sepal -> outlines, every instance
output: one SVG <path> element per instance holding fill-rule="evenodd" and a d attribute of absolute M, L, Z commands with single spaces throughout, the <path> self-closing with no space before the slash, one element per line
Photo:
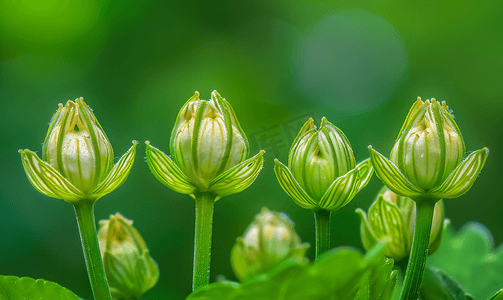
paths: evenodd
<path fill-rule="evenodd" d="M 503 289 L 501 289 L 493 295 L 489 300 L 503 300 Z"/>
<path fill-rule="evenodd" d="M 344 175 L 336 179 L 327 190 L 319 202 L 318 205 L 319 208 L 327 210 L 332 211 L 336 210 L 344 206 L 350 202 L 357 193 L 359 189 L 360 185 L 360 180 L 359 171 L 358 167 L 353 169 Z"/>
<path fill-rule="evenodd" d="M 277 178 L 280 184 L 283 189 L 292 199 L 295 203 L 304 208 L 309 209 L 315 209 L 317 206 L 316 201 L 314 200 L 306 193 L 295 179 L 289 169 L 277 159 L 275 159 L 275 166 L 274 170 Z"/>
<path fill-rule="evenodd" d="M 376 237 L 371 227 L 367 216 L 365 212 L 360 208 L 359 208 L 355 211 L 360 217 L 360 230 L 362 243 L 365 249 L 371 249 L 381 241 L 376 238 Z"/>
<path fill-rule="evenodd" d="M 472 153 L 455 168 L 454 170 L 439 187 L 434 189 L 430 192 L 434 198 L 456 198 L 466 193 L 471 187 L 485 164 L 489 151 L 487 148 L 483 148 Z"/>
<path fill-rule="evenodd" d="M 217 194 L 218 198 L 229 195 L 241 192 L 250 186 L 256 179 L 262 169 L 264 160 L 263 155 L 266 152 L 262 149 L 258 154 L 246 160 L 226 171 L 217 177 L 211 182 L 208 190 Z"/>
<path fill-rule="evenodd" d="M 49 164 L 43 161 L 33 152 L 27 149 L 25 150 L 19 150 L 22 159 L 22 163 L 29 180 L 36 190 L 47 196 L 64 200 L 71 203 L 77 202 L 85 196 L 65 178 Z"/>
<path fill-rule="evenodd" d="M 392 191 L 399 195 L 405 196 L 414 199 L 423 196 L 423 191 L 413 185 L 402 173 L 394 163 L 389 160 L 381 154 L 373 149 L 372 146 L 369 146 L 370 159 L 375 170 L 376 174 L 387 187 Z"/>
<path fill-rule="evenodd" d="M 358 169 L 359 175 L 360 184 L 358 188 L 358 192 L 360 192 L 368 183 L 372 177 L 373 173 L 374 173 L 374 169 L 371 162 L 370 158 L 368 158 L 357 165 L 356 168 Z"/>
<path fill-rule="evenodd" d="M 133 144 L 130 148 L 120 159 L 113 167 L 103 181 L 99 183 L 95 190 L 91 191 L 91 196 L 96 200 L 113 191 L 122 185 L 126 180 L 130 172 L 134 162 L 136 151 L 137 141 L 133 141 L 132 144 Z"/>
<path fill-rule="evenodd" d="M 153 175 L 162 183 L 169 188 L 176 192 L 184 194 L 192 194 L 197 190 L 190 180 L 174 162 L 168 156 L 158 149 L 150 145 L 150 141 L 146 141 L 146 156 L 148 165 Z"/>

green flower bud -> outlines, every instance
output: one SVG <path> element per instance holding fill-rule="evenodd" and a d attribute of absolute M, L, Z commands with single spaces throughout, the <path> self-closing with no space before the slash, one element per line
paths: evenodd
<path fill-rule="evenodd" d="M 306 131 L 297 141 L 292 147 L 288 163 L 289 168 L 300 186 L 314 199 L 321 199 L 325 192 L 335 180 L 355 167 L 355 158 L 349 141 L 341 130 L 323 118 L 320 128 L 316 130 L 312 119 L 308 119 Z"/>
<path fill-rule="evenodd" d="M 51 165 L 77 188 L 82 192 L 86 193 L 94 189 L 101 180 L 103 180 L 113 166 L 113 149 L 106 135 L 91 110 L 82 99 L 84 98 L 79 98 L 74 101 L 68 101 L 65 106 L 59 103 L 59 108 L 54 116 L 49 128 L 43 147 L 43 159 Z"/>
<path fill-rule="evenodd" d="M 168 187 L 180 193 L 191 194 L 198 192 L 212 192 L 220 197 L 242 191 L 250 185 L 258 175 L 263 165 L 263 150 L 248 160 L 249 148 L 247 137 L 240 126 L 230 104 L 215 91 L 211 95 L 211 101 L 200 100 L 198 92 L 184 105 L 179 114 L 171 135 L 170 146 L 172 157 L 166 155 L 146 142 L 147 146 L 147 161 L 152 172 L 160 181 Z"/>
<path fill-rule="evenodd" d="M 379 193 L 369 209 L 368 214 L 368 218 L 363 210 L 359 209 L 356 212 L 360 215 L 361 221 L 360 229 L 363 246 L 368 251 L 383 239 L 387 239 L 387 243 L 382 251 L 386 256 L 398 261 L 409 255 L 412 244 L 416 215 L 416 207 L 415 203 L 412 199 L 402 196 L 396 194 L 384 187 Z M 442 199 L 435 204 L 429 246 L 429 256 L 439 248 L 443 231 L 444 217 L 444 209 Z"/>
<path fill-rule="evenodd" d="M 442 183 L 462 160 L 465 152 L 465 146 L 461 134 L 448 109 L 445 102 L 441 104 L 434 99 L 423 101 L 419 97 L 407 118 L 407 119 L 391 153 L 391 160 L 414 185 L 424 190 L 428 190 Z"/>
<path fill-rule="evenodd" d="M 288 168 L 277 160 L 275 170 L 278 180 L 283 188 L 297 204 L 305 208 L 314 209 L 336 210 L 349 203 L 356 194 L 368 183 L 373 171 L 369 159 L 356 165 L 352 149 L 348 140 L 341 130 L 323 118 L 319 130 L 314 125 L 313 119 L 309 119 L 304 125 L 291 147 L 288 162 Z"/>
<path fill-rule="evenodd" d="M 109 220 L 102 220 L 99 222 L 100 226 L 98 233 L 98 237 L 104 265 L 111 293 L 114 300 L 127 299 L 139 299 L 144 293 L 150 289 L 157 283 L 159 275 L 158 266 L 149 254 L 149 251 L 143 239 L 135 227 L 133 227 L 133 221 L 125 218 L 117 212 L 115 215 L 111 215 Z"/>
<path fill-rule="evenodd" d="M 198 96 L 187 102 L 180 112 L 172 134 L 171 143 L 171 148 L 175 161 L 181 169 L 194 183 L 202 191 L 207 190 L 211 181 L 220 174 L 243 161 L 248 156 L 249 150 L 247 138 L 231 112 L 231 107 L 218 100 L 217 93 L 213 92 L 212 99 L 208 101 L 200 100 Z"/>
<path fill-rule="evenodd" d="M 484 148 L 472 153 L 464 160 L 465 147 L 461 133 L 454 120 L 445 102 L 439 103 L 434 99 L 423 101 L 419 98 L 409 112 L 394 146 L 391 152 L 391 160 L 387 159 L 369 146 L 370 156 L 379 178 L 395 193 L 412 198 L 416 201 L 423 198 L 441 199 L 446 198 L 455 198 L 467 192 L 480 172 L 487 158 L 488 150 Z"/>
<path fill-rule="evenodd" d="M 237 239 L 237 243 L 233 248 L 231 252 L 231 264 L 236 276 L 241 281 L 251 278 L 260 274 L 265 273 L 287 259 L 297 259 L 301 261 L 305 261 L 305 254 L 309 247 L 308 243 L 302 243 L 294 228 L 294 224 L 284 213 L 270 212 L 265 206 L 245 232 L 244 236 Z"/>
<path fill-rule="evenodd" d="M 91 110 L 81 97 L 74 101 L 68 101 L 64 107 L 61 103 L 52 120 L 43 146 L 43 160 L 30 150 L 20 150 L 23 164 L 29 180 L 37 190 L 48 196 L 65 200 L 69 202 L 77 202 L 83 200 L 94 201 L 117 188 L 125 181 L 133 164 L 137 142 L 133 141 L 133 145 L 122 157 L 114 167 L 113 162 L 113 149 L 106 135 Z"/>

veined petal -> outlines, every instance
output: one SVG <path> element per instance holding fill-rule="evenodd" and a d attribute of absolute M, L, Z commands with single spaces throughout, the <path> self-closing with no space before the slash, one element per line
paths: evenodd
<path fill-rule="evenodd" d="M 133 141 L 133 145 L 121 158 L 113 167 L 102 182 L 99 183 L 95 190 L 93 190 L 90 194 L 96 197 L 96 200 L 109 193 L 113 191 L 124 183 L 128 176 L 133 165 L 135 157 L 137 141 Z"/>
<path fill-rule="evenodd" d="M 316 201 L 309 196 L 302 188 L 295 179 L 289 169 L 277 159 L 275 159 L 275 166 L 274 170 L 277 178 L 280 184 L 283 189 L 292 199 L 296 203 L 300 206 L 307 209 L 313 209 L 317 207 Z"/>
<path fill-rule="evenodd" d="M 292 160 L 292 156 L 295 151 L 294 148 L 298 147 L 300 143 L 299 144 L 300 139 L 304 137 L 308 132 L 317 130 L 314 124 L 314 120 L 310 117 L 303 126 L 297 135 L 293 142 L 289 152 L 289 159 L 288 157 L 289 164 Z"/>
<path fill-rule="evenodd" d="M 391 190 L 397 194 L 411 198 L 420 197 L 423 195 L 423 191 L 413 185 L 401 172 L 394 164 L 381 154 L 373 149 L 372 146 L 369 146 L 370 159 L 375 170 L 376 174 L 387 187 Z"/>
<path fill-rule="evenodd" d="M 36 154 L 29 150 L 19 150 L 20 155 L 21 154 L 23 166 L 29 180 L 36 190 L 47 196 L 64 200 L 70 202 L 76 202 L 84 198 L 83 193 L 75 187 L 65 178 L 49 164 L 41 160 Z"/>
<path fill-rule="evenodd" d="M 358 192 L 362 190 L 368 183 L 372 177 L 374 170 L 370 158 L 368 158 L 357 165 L 356 168 L 358 169 L 360 178 L 360 184 L 358 188 Z"/>
<path fill-rule="evenodd" d="M 333 211 L 339 209 L 347 204 L 352 200 L 359 190 L 360 182 L 359 171 L 356 167 L 344 175 L 336 179 L 332 184 L 327 190 L 320 201 L 318 205 L 321 208 L 326 210 Z"/>
<path fill-rule="evenodd" d="M 170 158 L 160 150 L 150 145 L 150 141 L 146 141 L 146 154 L 148 166 L 155 177 L 162 183 L 169 188 L 179 193 L 186 194 L 191 194 L 195 192 L 196 188 L 190 180 Z"/>
<path fill-rule="evenodd" d="M 430 193 L 437 198 L 456 198 L 464 194 L 470 189 L 484 165 L 488 155 L 489 151 L 487 148 L 483 148 L 472 153 L 463 161 L 457 166 L 442 184 L 442 185 L 434 189 Z"/>
<path fill-rule="evenodd" d="M 243 191 L 251 185 L 259 174 L 263 166 L 264 159 L 263 158 L 264 150 L 261 150 L 258 154 L 251 158 L 246 160 L 226 171 L 214 179 L 210 184 L 208 190 L 214 192 L 220 197 L 221 197 L 237 193 Z"/>
<path fill-rule="evenodd" d="M 402 134 L 406 131 L 408 131 L 413 123 L 414 119 L 416 118 L 418 113 L 423 109 L 424 109 L 426 105 L 424 103 L 421 99 L 421 97 L 418 97 L 416 101 L 409 111 L 409 112 L 404 123 L 403 123 L 402 127 L 399 132 L 399 134 L 396 140 L 398 141 L 398 140 Z"/>

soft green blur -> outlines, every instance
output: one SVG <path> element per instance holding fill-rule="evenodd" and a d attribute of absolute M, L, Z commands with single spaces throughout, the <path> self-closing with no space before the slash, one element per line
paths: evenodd
<path fill-rule="evenodd" d="M 368 144 L 388 155 L 409 109 L 418 96 L 447 101 L 463 134 L 468 152 L 487 146 L 491 151 L 486 165 L 471 190 L 460 198 L 445 201 L 446 214 L 456 228 L 471 220 L 484 223 L 494 235 L 496 244 L 503 242 L 503 159 L 503 25 L 503 1 L 399 1 L 395 2 L 359 1 L 200 1 L 69 1 L 6 0 L 0 2 L 0 144 L 0 274 L 26 276 L 54 281 L 86 298 L 91 296 L 75 218 L 70 204 L 41 195 L 28 182 L 17 150 L 27 148 L 40 153 L 50 119 L 59 103 L 82 96 L 94 112 L 110 140 L 116 153 L 125 153 L 134 138 L 140 142 L 136 162 L 125 185 L 95 203 L 97 221 L 117 212 L 135 221 L 160 269 L 159 283 L 141 299 L 183 299 L 191 290 L 194 218 L 194 200 L 169 190 L 152 176 L 144 159 L 145 139 L 162 149 L 169 149 L 169 138 L 179 109 L 197 90 L 205 100 L 215 88 L 230 102 L 251 143 L 252 153 L 265 148 L 265 167 L 254 184 L 243 192 L 223 198 L 215 204 L 211 281 L 219 275 L 235 280 L 229 261 L 231 247 L 264 205 L 274 211 L 283 211 L 294 221 L 301 239 L 314 245 L 314 223 L 312 212 L 299 207 L 283 192 L 273 173 L 273 158 L 286 161 L 290 144 L 303 123 L 311 116 L 318 125 L 324 115 L 347 135 L 358 162 L 368 158 Z M 361 249 L 358 218 L 354 208 L 369 206 L 382 185 L 375 176 L 369 184 L 351 203 L 332 215 L 332 246 L 351 245 Z M 313 259 L 313 246 L 307 255 Z"/>

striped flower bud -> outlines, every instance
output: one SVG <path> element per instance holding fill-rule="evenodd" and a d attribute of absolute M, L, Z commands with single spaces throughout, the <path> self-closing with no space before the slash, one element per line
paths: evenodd
<path fill-rule="evenodd" d="M 336 178 L 340 177 L 355 167 L 355 158 L 349 141 L 341 130 L 323 118 L 320 128 L 316 131 L 312 119 L 308 119 L 306 131 L 292 147 L 288 162 L 289 168 L 300 186 L 314 199 L 321 199 L 324 194 Z"/>
<path fill-rule="evenodd" d="M 428 190 L 442 183 L 462 160 L 465 152 L 465 147 L 462 136 L 447 107 L 445 102 L 439 103 L 434 99 L 424 101 L 418 100 L 409 115 L 391 153 L 391 160 L 414 185 L 424 190 Z"/>
<path fill-rule="evenodd" d="M 160 181 L 168 187 L 180 193 L 191 194 L 205 192 L 211 192 L 220 197 L 242 191 L 252 183 L 262 168 L 264 151 L 260 151 L 256 156 L 248 159 L 249 147 L 247 138 L 240 126 L 230 104 L 214 90 L 209 101 L 199 99 L 198 92 L 184 105 L 179 114 L 172 132 L 170 143 L 171 158 L 154 147 L 147 141 L 147 161 L 152 172 Z"/>
<path fill-rule="evenodd" d="M 415 203 L 412 199 L 402 196 L 396 194 L 384 187 L 379 193 L 369 209 L 368 217 L 361 208 L 356 211 L 360 216 L 361 220 L 361 224 L 360 228 L 362 241 L 364 248 L 368 251 L 383 239 L 388 239 L 383 251 L 386 256 L 398 261 L 409 255 L 412 244 L 416 215 L 416 207 Z M 429 246 L 429 256 L 439 248 L 443 231 L 444 217 L 444 209 L 442 199 L 435 204 Z"/>
<path fill-rule="evenodd" d="M 231 254 L 231 264 L 236 276 L 241 281 L 248 279 L 260 274 L 265 273 L 273 268 L 283 261 L 289 259 L 297 259 L 301 261 L 305 260 L 305 254 L 309 247 L 308 243 L 302 244 L 300 239 L 294 229 L 294 224 L 284 213 L 271 212 L 267 208 L 263 208 L 260 214 L 257 215 L 242 237 L 237 239 L 237 243 L 233 248 Z"/>
<path fill-rule="evenodd" d="M 61 174 L 71 182 L 76 188 L 85 193 L 89 192 L 96 187 L 99 182 L 103 180 L 113 166 L 113 160 L 114 156 L 112 147 L 106 135 L 91 110 L 83 100 L 83 98 L 79 98 L 74 101 L 68 101 L 65 106 L 59 103 L 59 108 L 52 120 L 50 126 L 46 139 L 43 145 L 43 159 L 51 165 Z"/>
<path fill-rule="evenodd" d="M 368 159 L 356 166 L 354 155 L 350 143 L 342 131 L 323 117 L 319 130 L 314 125 L 313 119 L 309 119 L 305 124 L 294 141 L 291 148 L 288 161 L 288 168 L 277 160 L 275 170 L 278 180 L 283 188 L 296 203 L 305 208 L 314 209 L 336 210 L 350 202 L 353 198 L 367 183 L 373 171 Z"/>
<path fill-rule="evenodd" d="M 412 198 L 416 201 L 425 198 L 435 199 L 450 198 L 455 198 L 467 192 L 473 184 L 485 163 L 489 150 L 485 148 L 473 152 L 464 159 L 465 147 L 461 133 L 454 120 L 445 102 L 440 103 L 434 99 L 423 101 L 419 97 L 409 112 L 394 146 L 391 152 L 391 159 L 389 160 L 369 146 L 370 156 L 377 175 L 389 189 L 400 195 Z"/>
<path fill-rule="evenodd" d="M 125 218 L 117 212 L 115 215 L 111 215 L 109 220 L 102 220 L 99 222 L 100 226 L 98 233 L 98 239 L 105 269 L 111 293 L 114 299 L 138 299 L 156 284 L 159 276 L 159 272 L 157 264 L 151 257 L 145 242 L 139 232 L 133 225 L 133 221 Z"/>
<path fill-rule="evenodd" d="M 225 171 L 245 160 L 249 152 L 249 145 L 246 137 L 232 113 L 232 109 L 226 101 L 220 101 L 217 93 L 213 92 L 211 100 L 207 101 L 197 98 L 188 102 L 181 110 L 171 138 L 171 150 L 178 165 L 181 169 L 194 183 L 202 191 L 207 190 L 212 180 Z"/>
<path fill-rule="evenodd" d="M 69 202 L 77 202 L 82 200 L 94 201 L 117 188 L 126 180 L 134 161 L 136 146 L 136 140 L 133 145 L 114 166 L 113 162 L 114 156 L 112 147 L 107 137 L 92 111 L 81 97 L 74 102 L 69 100 L 64 107 L 61 103 L 52 119 L 43 146 L 43 160 L 30 150 L 20 150 L 23 164 L 29 180 L 38 191 L 48 196 L 65 200 Z"/>

